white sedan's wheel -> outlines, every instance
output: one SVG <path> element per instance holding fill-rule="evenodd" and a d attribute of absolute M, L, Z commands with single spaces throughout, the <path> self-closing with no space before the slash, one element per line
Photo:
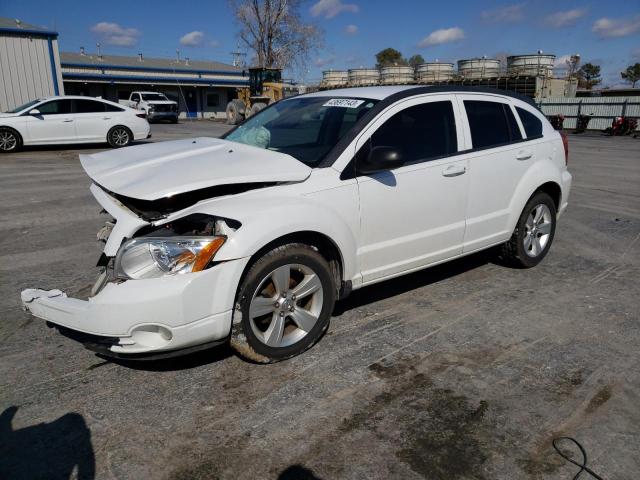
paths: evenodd
<path fill-rule="evenodd" d="M 115 148 L 119 148 L 127 146 L 133 141 L 133 136 L 130 130 L 123 126 L 115 126 L 109 130 L 107 137 L 108 142 L 111 147 Z"/>
<path fill-rule="evenodd" d="M 21 144 L 19 135 L 13 130 L 8 128 L 2 128 L 0 131 L 0 152 L 4 153 L 8 153 L 13 152 L 18 150 Z"/>

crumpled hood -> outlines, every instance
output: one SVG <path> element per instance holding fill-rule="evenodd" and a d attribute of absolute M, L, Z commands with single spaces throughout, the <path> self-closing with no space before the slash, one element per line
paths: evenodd
<path fill-rule="evenodd" d="M 109 191 L 132 198 L 144 200 L 155 200 L 195 190 L 222 185 L 236 184 L 303 181 L 311 174 L 311 168 L 286 154 L 220 139 L 204 137 L 200 138 L 161 142 L 107 151 L 90 155 L 80 155 L 81 164 L 93 181 Z"/>

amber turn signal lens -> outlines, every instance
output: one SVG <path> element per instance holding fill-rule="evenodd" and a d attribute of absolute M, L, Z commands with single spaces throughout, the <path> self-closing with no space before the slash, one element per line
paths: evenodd
<path fill-rule="evenodd" d="M 198 254 L 191 271 L 194 272 L 204 270 L 215 254 L 222 246 L 226 242 L 226 237 L 216 237 L 213 241 L 204 247 Z"/>

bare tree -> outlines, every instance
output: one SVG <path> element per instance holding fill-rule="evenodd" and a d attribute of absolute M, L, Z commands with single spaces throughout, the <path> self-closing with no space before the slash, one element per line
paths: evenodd
<path fill-rule="evenodd" d="M 292 68 L 305 69 L 311 54 L 321 48 L 323 41 L 323 34 L 315 25 L 303 23 L 300 14 L 301 0 L 229 0 L 237 22 L 240 28 L 239 37 L 246 47 L 255 53 L 254 63 L 259 67 L 274 68 Z"/>

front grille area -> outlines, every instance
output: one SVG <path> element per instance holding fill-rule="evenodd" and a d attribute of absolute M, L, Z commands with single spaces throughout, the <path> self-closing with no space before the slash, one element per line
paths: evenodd
<path fill-rule="evenodd" d="M 159 105 L 154 105 L 153 107 L 155 112 L 172 112 L 174 107 L 173 105 L 161 104 Z"/>

